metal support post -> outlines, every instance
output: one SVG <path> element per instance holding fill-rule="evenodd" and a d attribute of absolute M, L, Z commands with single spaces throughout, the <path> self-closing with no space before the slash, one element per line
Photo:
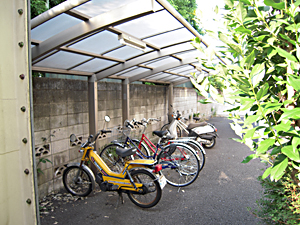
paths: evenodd
<path fill-rule="evenodd" d="M 127 77 L 126 79 L 122 81 L 122 118 L 123 122 L 127 119 L 129 119 L 129 106 L 130 94 L 129 95 L 130 88 L 129 90 L 130 86 L 129 80 Z"/>
<path fill-rule="evenodd" d="M 168 93 L 169 91 L 168 95 L 169 99 L 168 100 L 168 121 L 171 122 L 170 119 L 171 119 L 170 116 L 171 116 L 173 112 L 174 102 L 174 85 L 172 84 L 170 84 L 168 88 Z"/>
<path fill-rule="evenodd" d="M 97 83 L 95 75 L 94 75 L 88 78 L 88 97 L 89 115 L 89 133 L 94 135 L 97 133 L 98 127 L 98 100 L 97 87 Z M 97 150 L 97 143 L 95 143 L 95 150 Z"/>

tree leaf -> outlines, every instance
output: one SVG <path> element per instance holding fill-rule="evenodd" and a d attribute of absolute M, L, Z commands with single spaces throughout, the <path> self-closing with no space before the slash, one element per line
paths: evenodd
<path fill-rule="evenodd" d="M 255 51 L 253 50 L 247 57 L 245 61 L 246 67 L 248 70 L 249 70 L 254 63 L 255 55 Z"/>
<path fill-rule="evenodd" d="M 274 142 L 275 144 L 275 139 L 265 139 L 265 140 L 259 143 L 259 146 L 256 151 L 256 154 L 262 154 L 266 152 L 269 148 L 269 147 L 273 146 Z"/>
<path fill-rule="evenodd" d="M 290 76 L 288 78 L 288 82 L 296 91 L 300 91 L 300 79 L 292 78 L 294 77 Z"/>
<path fill-rule="evenodd" d="M 262 176 L 262 180 L 263 179 L 267 178 L 270 174 L 272 169 L 272 167 L 270 167 L 266 169 Z"/>
<path fill-rule="evenodd" d="M 274 111 L 275 112 L 276 112 L 281 108 L 282 104 L 283 103 L 274 103 L 271 102 L 267 103 L 264 107 L 264 111 L 262 112 L 266 115 Z"/>
<path fill-rule="evenodd" d="M 289 146 L 284 146 L 281 151 L 282 153 L 294 161 L 299 162 L 300 162 L 299 150 L 298 152 L 297 148 L 294 152 L 293 147 L 292 145 L 287 145 Z"/>
<path fill-rule="evenodd" d="M 282 131 L 286 132 L 290 129 L 291 121 L 287 120 L 288 121 L 283 121 L 279 124 L 273 127 L 273 130 L 274 128 L 277 132 Z"/>
<path fill-rule="evenodd" d="M 243 23 L 245 18 L 246 18 L 247 14 L 247 11 L 243 3 L 241 2 L 240 1 L 236 8 L 236 12 L 237 18 L 241 23 Z"/>
<path fill-rule="evenodd" d="M 252 139 L 253 136 L 256 130 L 256 128 L 254 128 L 247 130 L 247 131 L 244 136 L 243 138 L 244 140 L 248 138 Z"/>
<path fill-rule="evenodd" d="M 245 119 L 244 124 L 247 125 L 251 124 L 261 119 L 262 116 L 260 115 L 252 115 L 250 116 L 249 116 Z"/>
<path fill-rule="evenodd" d="M 276 47 L 275 48 L 279 55 L 292 61 L 297 62 L 298 62 L 296 58 L 291 54 L 283 49 Z"/>
<path fill-rule="evenodd" d="M 245 28 L 241 26 L 235 29 L 236 32 L 245 33 L 251 35 L 251 30 Z"/>
<path fill-rule="evenodd" d="M 264 63 L 260 64 L 256 64 L 253 68 L 250 74 L 251 80 L 254 87 L 256 87 L 263 78 L 265 74 L 265 67 Z"/>
<path fill-rule="evenodd" d="M 300 119 L 300 108 L 288 109 L 286 108 L 281 110 L 285 111 L 284 112 L 281 116 L 279 121 L 283 120 L 284 119 Z"/>
<path fill-rule="evenodd" d="M 242 143 L 242 140 L 237 138 L 230 138 L 233 140 L 237 142 Z"/>
<path fill-rule="evenodd" d="M 260 89 L 257 94 L 257 100 L 259 100 L 264 96 L 267 94 L 269 88 L 269 84 L 267 83 L 265 83 Z"/>
<path fill-rule="evenodd" d="M 257 158 L 257 155 L 253 154 L 252 154 L 248 156 L 241 162 L 243 163 L 247 163 L 253 159 Z"/>
<path fill-rule="evenodd" d="M 200 102 L 201 104 L 205 104 L 212 103 L 210 102 L 206 99 L 201 99 L 197 102 Z"/>
<path fill-rule="evenodd" d="M 285 5 L 284 2 L 277 3 L 273 0 L 264 0 L 265 5 L 270 6 L 276 9 L 282 10 L 285 9 Z"/>
<path fill-rule="evenodd" d="M 271 180 L 273 180 L 278 181 L 284 174 L 284 172 L 288 165 L 288 159 L 287 157 L 283 155 L 279 155 L 276 159 L 276 161 L 271 170 L 270 176 L 271 174 Z"/>

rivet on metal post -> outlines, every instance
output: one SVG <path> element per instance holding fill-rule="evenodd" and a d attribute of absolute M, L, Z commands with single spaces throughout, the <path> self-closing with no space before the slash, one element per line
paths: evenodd
<path fill-rule="evenodd" d="M 26 111 L 26 107 L 24 106 L 22 106 L 21 109 L 22 112 L 25 112 Z"/>
<path fill-rule="evenodd" d="M 23 137 L 22 142 L 26 144 L 27 143 L 27 139 L 25 137 L 24 139 Z"/>
<path fill-rule="evenodd" d="M 21 80 L 24 80 L 25 79 L 25 75 L 23 74 L 22 74 L 19 76 Z"/>
<path fill-rule="evenodd" d="M 31 199 L 27 199 L 26 202 L 27 204 L 31 204 Z"/>
<path fill-rule="evenodd" d="M 25 169 L 24 172 L 27 176 L 29 174 L 29 170 L 27 169 Z"/>
<path fill-rule="evenodd" d="M 23 47 L 24 45 L 24 43 L 22 42 L 20 42 L 18 43 L 19 47 Z"/>
<path fill-rule="evenodd" d="M 23 13 L 23 9 L 18 9 L 18 12 L 21 16 Z"/>

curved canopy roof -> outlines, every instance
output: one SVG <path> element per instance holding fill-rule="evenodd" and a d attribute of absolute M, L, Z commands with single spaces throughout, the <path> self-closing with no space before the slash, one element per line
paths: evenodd
<path fill-rule="evenodd" d="M 68 0 L 31 20 L 32 67 L 33 71 L 89 76 L 95 75 L 95 79 L 111 78 L 124 79 L 128 78 L 129 82 L 142 81 L 173 84 L 175 85 L 188 82 L 191 73 L 199 73 L 200 66 L 196 57 L 200 56 L 200 51 L 196 50 L 191 43 L 192 38 L 201 37 L 166 0 Z M 202 47 L 206 47 L 204 42 Z"/>

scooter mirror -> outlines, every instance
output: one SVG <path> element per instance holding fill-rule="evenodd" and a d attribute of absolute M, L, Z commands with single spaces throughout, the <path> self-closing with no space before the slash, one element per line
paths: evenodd
<path fill-rule="evenodd" d="M 104 118 L 106 122 L 110 122 L 110 118 L 107 114 Z"/>
<path fill-rule="evenodd" d="M 75 142 L 77 139 L 75 135 L 76 134 L 71 134 L 70 137 L 70 142 Z"/>

